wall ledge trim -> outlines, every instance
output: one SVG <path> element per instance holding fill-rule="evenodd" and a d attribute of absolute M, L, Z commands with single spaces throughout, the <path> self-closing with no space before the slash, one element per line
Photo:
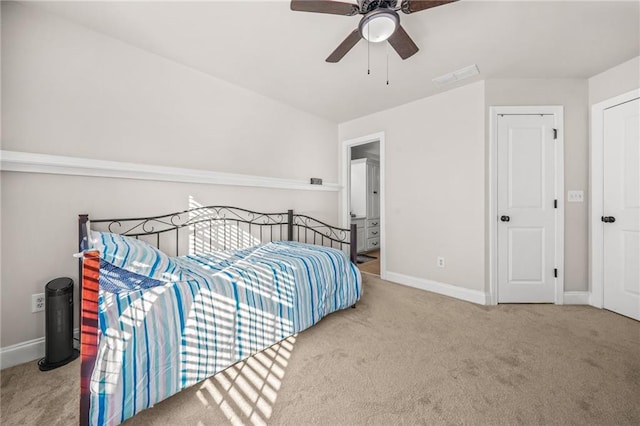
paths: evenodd
<path fill-rule="evenodd" d="M 321 185 L 311 185 L 308 181 L 260 176 L 228 173 L 196 169 L 182 168 L 84 158 L 35 153 L 1 150 L 0 155 L 0 170 L 3 171 L 65 175 L 130 179 L 188 183 L 258 187 L 278 189 L 322 191 L 338 191 L 342 189 L 341 185 L 333 183 L 325 183 Z"/>
<path fill-rule="evenodd" d="M 485 292 L 470 289 L 430 280 L 406 275 L 393 272 L 387 272 L 385 279 L 399 284 L 424 290 L 443 295 L 466 301 L 482 305 L 486 305 L 488 300 Z"/>

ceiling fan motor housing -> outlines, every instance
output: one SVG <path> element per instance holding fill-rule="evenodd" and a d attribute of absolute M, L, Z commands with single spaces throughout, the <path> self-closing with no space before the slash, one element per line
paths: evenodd
<path fill-rule="evenodd" d="M 366 14 L 370 12 L 379 8 L 388 8 L 395 9 L 397 5 L 397 0 L 358 0 L 361 15 L 362 14 Z"/>
<path fill-rule="evenodd" d="M 383 7 L 381 7 L 366 14 L 361 20 L 358 26 L 359 34 L 366 40 L 372 42 L 381 42 L 387 40 L 396 30 L 399 26 L 399 16 L 394 10 Z"/>

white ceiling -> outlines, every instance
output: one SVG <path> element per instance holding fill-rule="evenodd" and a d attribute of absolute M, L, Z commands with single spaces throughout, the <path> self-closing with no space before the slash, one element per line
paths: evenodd
<path fill-rule="evenodd" d="M 389 73 L 390 85 L 386 85 L 386 43 L 370 45 L 371 75 L 367 75 L 367 43 L 362 41 L 336 65 L 323 61 L 358 23 L 359 16 L 350 17 L 290 11 L 288 1 L 140 2 L 58 2 L 30 3 L 95 30 L 314 114 L 341 122 L 416 100 L 478 79 L 497 78 L 587 78 L 640 54 L 640 1 L 584 1 L 462 1 L 409 15 L 400 14 L 402 24 L 421 50 L 416 55 L 403 62 L 389 46 Z M 474 63 L 478 65 L 481 75 L 450 86 L 437 87 L 431 82 L 432 78 Z"/>

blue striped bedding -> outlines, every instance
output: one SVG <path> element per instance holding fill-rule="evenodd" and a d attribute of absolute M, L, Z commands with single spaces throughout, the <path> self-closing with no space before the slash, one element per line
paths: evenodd
<path fill-rule="evenodd" d="M 182 270 L 184 282 L 167 282 L 138 275 L 101 262 L 99 312 L 100 340 L 96 362 L 91 381 L 91 423 L 97 425 L 117 424 L 162 400 L 289 336 L 308 328 L 330 313 L 353 305 L 361 296 L 361 278 L 357 269 L 341 251 L 325 247 L 293 242 L 273 242 L 242 250 L 173 258 L 173 262 Z"/>

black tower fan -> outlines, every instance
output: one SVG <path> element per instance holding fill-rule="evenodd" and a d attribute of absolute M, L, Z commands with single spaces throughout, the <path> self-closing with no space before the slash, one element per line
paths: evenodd
<path fill-rule="evenodd" d="M 79 356 L 79 351 L 73 348 L 73 279 L 66 278 L 57 278 L 49 282 L 45 287 L 45 307 L 46 325 L 45 348 L 45 358 L 39 360 L 38 364 L 41 371 L 48 371 L 66 364 L 75 359 Z"/>

